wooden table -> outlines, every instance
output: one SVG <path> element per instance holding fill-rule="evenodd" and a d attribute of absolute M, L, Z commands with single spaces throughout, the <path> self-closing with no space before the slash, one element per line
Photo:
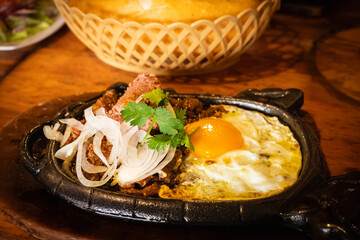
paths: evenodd
<path fill-rule="evenodd" d="M 186 77 L 161 77 L 162 85 L 167 88 L 172 88 L 181 93 L 207 93 L 232 95 L 249 88 L 299 88 L 305 93 L 305 102 L 303 108 L 316 124 L 315 128 L 319 132 L 322 149 L 331 175 L 339 175 L 360 170 L 360 79 L 360 28 L 341 29 L 346 21 L 338 21 L 335 16 L 328 18 L 307 19 L 277 14 L 264 34 L 248 52 L 244 54 L 239 62 L 230 68 L 215 74 Z M 58 33 L 37 45 L 11 52 L 0 52 L 0 129 L 19 114 L 37 105 L 61 97 L 101 91 L 116 81 L 130 82 L 136 75 L 109 66 L 103 63 L 74 36 L 67 28 L 63 27 Z M 0 209 L 0 239 L 38 239 L 25 231 L 27 227 L 21 226 L 7 214 L 7 209 Z M 277 231 L 274 238 L 281 235 L 281 231 Z"/>

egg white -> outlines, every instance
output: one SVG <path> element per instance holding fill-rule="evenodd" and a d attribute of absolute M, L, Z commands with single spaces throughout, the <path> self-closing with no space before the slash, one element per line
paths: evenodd
<path fill-rule="evenodd" d="M 221 119 L 232 123 L 241 133 L 244 139 L 244 144 L 241 148 L 225 153 L 219 157 L 212 159 L 204 159 L 197 156 L 192 152 L 183 162 L 180 168 L 181 173 L 177 177 L 178 184 L 172 189 L 166 186 L 162 186 L 159 195 L 165 198 L 190 199 L 223 200 L 248 199 L 265 197 L 279 193 L 294 184 L 298 177 L 299 172 L 301 168 L 301 154 L 300 147 L 289 128 L 281 123 L 277 117 L 271 117 L 255 111 L 251 111 L 232 106 L 222 105 L 229 112 L 222 115 Z"/>

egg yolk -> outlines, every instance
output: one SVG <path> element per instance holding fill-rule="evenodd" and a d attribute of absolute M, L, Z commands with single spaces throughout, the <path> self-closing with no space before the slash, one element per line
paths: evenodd
<path fill-rule="evenodd" d="M 189 124 L 185 126 L 185 131 L 190 134 L 199 127 L 199 130 L 191 137 L 191 141 L 194 146 L 194 153 L 198 156 L 204 158 L 216 158 L 229 151 L 241 148 L 243 144 L 243 138 L 241 132 L 231 123 L 221 119 L 215 118 L 205 118 L 193 123 Z"/>

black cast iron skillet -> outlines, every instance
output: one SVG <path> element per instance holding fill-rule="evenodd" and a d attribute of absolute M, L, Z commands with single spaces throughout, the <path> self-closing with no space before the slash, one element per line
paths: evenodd
<path fill-rule="evenodd" d="M 82 118 L 83 110 L 92 105 L 101 94 L 97 97 L 68 107 L 61 111 L 52 122 L 48 122 L 34 128 L 25 136 L 21 144 L 21 157 L 25 166 L 46 188 L 51 193 L 86 211 L 118 218 L 161 223 L 199 225 L 241 225 L 258 223 L 275 222 L 304 232 L 309 236 L 315 239 L 354 239 L 359 237 L 360 211 L 360 172 L 330 178 L 326 178 L 324 172 L 324 158 L 317 139 L 312 130 L 300 120 L 297 114 L 303 103 L 303 92 L 296 89 L 283 90 L 279 89 L 267 89 L 261 90 L 251 89 L 240 93 L 234 97 L 198 94 L 179 94 L 169 88 L 171 97 L 194 97 L 200 99 L 205 105 L 214 104 L 228 104 L 278 117 L 285 125 L 289 126 L 300 145 L 303 158 L 301 171 L 297 182 L 292 186 L 280 194 L 261 199 L 232 201 L 177 200 L 134 196 L 113 192 L 98 188 L 88 188 L 71 179 L 63 173 L 60 162 L 54 158 L 54 154 L 58 148 L 58 143 L 54 141 L 49 141 L 42 156 L 33 153 L 33 148 L 39 140 L 44 138 L 42 131 L 44 125 L 53 124 L 62 118 L 67 118 L 71 117 Z M 128 85 L 124 83 L 116 83 L 108 89 L 115 89 L 117 93 L 123 94 Z"/>

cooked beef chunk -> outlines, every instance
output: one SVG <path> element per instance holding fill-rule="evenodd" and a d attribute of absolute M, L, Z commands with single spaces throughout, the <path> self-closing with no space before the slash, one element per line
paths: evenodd
<path fill-rule="evenodd" d="M 103 166 L 104 164 L 100 158 L 96 155 L 94 151 L 93 144 L 89 144 L 89 145 L 86 151 L 87 158 L 89 162 L 90 163 L 97 166 Z M 102 153 L 104 154 L 105 158 L 108 158 L 110 154 L 112 148 L 112 144 L 108 141 L 107 142 L 106 137 L 105 136 L 102 140 L 101 147 Z M 103 173 L 101 173 L 91 174 L 84 171 L 82 171 L 86 179 L 87 178 L 89 180 L 96 181 L 100 180 Z M 74 175 L 76 175 L 76 171 L 75 168 L 72 168 L 72 171 Z"/>
<path fill-rule="evenodd" d="M 80 136 L 81 132 L 81 131 L 75 128 L 73 128 L 72 127 L 71 132 L 69 137 L 64 144 L 65 145 L 66 145 L 72 142 L 78 138 Z M 79 121 L 83 124 L 85 124 L 86 120 L 84 118 L 83 120 Z"/>
<path fill-rule="evenodd" d="M 98 109 L 103 108 L 107 111 L 106 112 L 110 111 L 116 103 L 118 99 L 118 97 L 115 91 L 116 90 L 108 90 L 110 91 L 106 91 L 102 97 L 97 100 L 95 104 L 93 104 L 92 108 L 95 113 Z"/>
<path fill-rule="evenodd" d="M 123 96 L 121 97 L 116 105 L 122 105 L 126 104 L 131 101 L 134 101 L 144 93 L 152 91 L 153 89 L 160 88 L 160 81 L 152 74 L 141 74 L 137 76 L 137 78 L 130 83 L 129 86 Z"/>
<path fill-rule="evenodd" d="M 200 114 L 200 120 L 201 118 L 216 117 L 221 117 L 223 113 L 227 113 L 228 111 L 223 108 L 225 107 L 221 106 L 212 106 L 207 109 L 203 109 L 201 113 Z"/>
<path fill-rule="evenodd" d="M 150 176 L 142 180 L 135 183 L 131 183 L 121 186 L 121 188 L 125 189 L 134 188 L 141 189 L 139 188 L 144 188 L 150 181 L 157 180 L 157 177 L 156 180 L 154 175 L 153 175 L 151 176 Z"/>
<path fill-rule="evenodd" d="M 176 176 L 178 169 L 182 161 L 182 151 L 178 149 L 176 149 L 175 155 L 174 157 L 166 167 L 161 170 L 162 172 L 163 173 L 159 174 L 159 180 L 166 184 L 173 184 L 175 176 Z"/>
<path fill-rule="evenodd" d="M 203 104 L 199 99 L 193 98 L 188 98 L 180 99 L 170 98 L 170 102 L 174 109 L 178 110 L 182 108 L 187 110 L 186 115 L 187 119 L 186 120 L 186 124 L 188 124 L 197 121 L 202 118 L 213 117 L 221 117 L 222 114 L 228 112 L 221 106 L 212 106 L 206 109 L 204 109 L 204 105 Z"/>
<path fill-rule="evenodd" d="M 113 118 L 115 120 L 121 120 L 122 118 L 120 114 L 120 112 L 123 108 L 123 106 L 127 104 L 129 102 L 137 100 L 142 94 L 152 91 L 153 89 L 160 88 L 160 81 L 152 74 L 141 74 L 137 76 L 137 78 L 130 83 L 125 93 L 119 99 L 112 109 L 109 112 L 109 117 Z"/>
<path fill-rule="evenodd" d="M 86 179 L 93 181 L 99 181 L 101 178 L 101 174 L 91 174 L 84 171 L 82 171 L 83 174 Z"/>
<path fill-rule="evenodd" d="M 158 193 L 160 188 L 160 184 L 157 182 L 153 182 L 152 184 L 145 187 L 141 189 L 133 188 L 120 188 L 119 191 L 123 193 L 126 193 L 134 195 L 145 196 L 156 196 Z"/>
<path fill-rule="evenodd" d="M 174 109 L 177 110 L 181 109 L 185 109 L 187 110 L 186 114 L 187 118 L 186 120 L 186 124 L 196 121 L 199 119 L 199 115 L 203 109 L 203 107 L 204 107 L 202 102 L 195 98 L 190 98 L 180 99 L 170 98 L 170 102 Z"/>
<path fill-rule="evenodd" d="M 94 151 L 93 144 L 89 144 L 86 154 L 89 162 L 94 165 L 100 166 L 104 165 L 104 164 L 100 158 L 96 155 Z M 101 150 L 104 155 L 105 158 L 108 158 L 111 152 L 112 148 L 112 144 L 108 141 L 107 140 L 105 136 L 102 140 L 101 146 Z"/>
<path fill-rule="evenodd" d="M 164 184 L 170 184 L 170 185 L 174 184 L 174 179 L 182 160 L 182 152 L 177 149 L 174 157 L 170 163 L 163 169 L 161 174 L 155 174 L 135 183 L 130 184 L 120 187 L 119 190 L 120 192 L 138 195 L 147 196 L 153 196 L 157 195 L 161 185 Z"/>

